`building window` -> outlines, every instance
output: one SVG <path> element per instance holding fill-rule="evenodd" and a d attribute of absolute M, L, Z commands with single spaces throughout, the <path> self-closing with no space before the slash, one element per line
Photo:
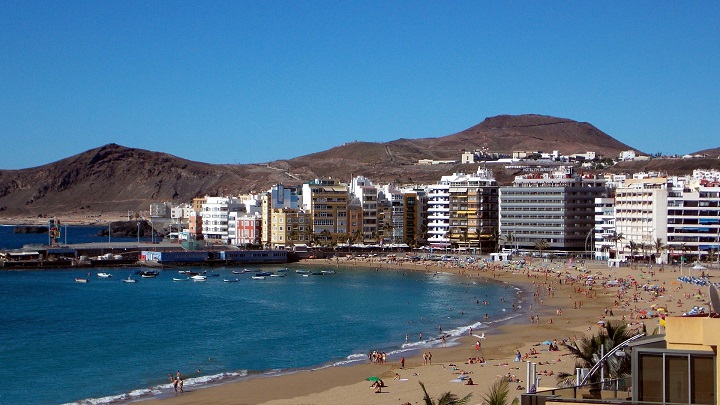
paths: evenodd
<path fill-rule="evenodd" d="M 638 383 L 637 400 L 645 402 L 660 402 L 706 404 L 715 404 L 715 361 L 714 357 L 702 354 L 665 352 L 665 353 L 651 352 L 639 352 L 638 357 Z"/>

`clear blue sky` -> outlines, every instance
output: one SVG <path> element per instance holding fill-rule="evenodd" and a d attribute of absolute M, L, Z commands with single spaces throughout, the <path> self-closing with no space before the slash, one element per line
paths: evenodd
<path fill-rule="evenodd" d="M 376 1 L 0 1 L 0 138 L 3 150 L 0 169 L 20 169 L 46 164 L 109 143 L 163 152 L 193 160 L 212 163 L 255 163 L 302 156 L 355 140 L 384 142 L 402 138 L 438 137 L 464 130 L 493 115 L 535 113 L 589 122 L 619 140 L 647 153 L 688 153 L 720 145 L 720 1 L 592 1 Z"/>

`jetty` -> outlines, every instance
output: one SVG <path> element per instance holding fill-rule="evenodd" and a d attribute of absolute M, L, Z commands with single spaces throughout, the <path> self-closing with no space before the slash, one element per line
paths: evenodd
<path fill-rule="evenodd" d="M 116 242 L 100 242 L 52 246 L 42 245 L 33 245 L 25 246 L 21 249 L 0 252 L 0 269 L 33 269 L 56 268 L 135 266 L 161 267 L 167 265 L 203 265 L 214 266 L 240 264 L 279 264 L 297 261 L 298 257 L 293 252 L 285 250 L 263 250 L 243 249 L 230 245 L 220 245 L 216 244 L 204 246 L 182 244 L 175 241 L 161 241 L 156 243 Z"/>

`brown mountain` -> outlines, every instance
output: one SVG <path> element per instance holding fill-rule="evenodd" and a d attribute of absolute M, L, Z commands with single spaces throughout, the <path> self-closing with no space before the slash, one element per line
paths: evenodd
<path fill-rule="evenodd" d="M 476 170 L 476 165 L 415 165 L 419 159 L 459 160 L 462 150 L 475 150 L 487 145 L 490 152 L 510 153 L 514 150 L 548 151 L 557 150 L 565 154 L 591 151 L 614 157 L 624 150 L 632 149 L 589 124 L 560 118 L 536 115 L 504 116 L 490 118 L 462 132 L 438 138 L 404 139 L 383 143 L 353 142 L 321 152 L 286 160 L 281 160 L 264 164 L 221 165 L 196 162 L 165 154 L 110 144 L 43 166 L 19 170 L 0 170 L 0 216 L 32 215 L 95 214 L 102 212 L 118 212 L 147 210 L 151 202 L 188 202 L 198 195 L 229 195 L 266 190 L 275 183 L 290 185 L 317 178 L 329 176 L 347 180 L 353 175 L 363 175 L 377 182 L 424 183 L 437 181 L 442 175 L 459 171 L 470 172 Z M 496 173 L 500 181 L 509 179 L 512 173 Z"/>

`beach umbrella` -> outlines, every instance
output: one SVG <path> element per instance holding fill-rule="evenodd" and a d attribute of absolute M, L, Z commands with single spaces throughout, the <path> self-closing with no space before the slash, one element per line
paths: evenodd
<path fill-rule="evenodd" d="M 376 376 L 372 376 L 365 379 L 368 381 L 379 381 L 380 379 L 380 378 Z"/>

